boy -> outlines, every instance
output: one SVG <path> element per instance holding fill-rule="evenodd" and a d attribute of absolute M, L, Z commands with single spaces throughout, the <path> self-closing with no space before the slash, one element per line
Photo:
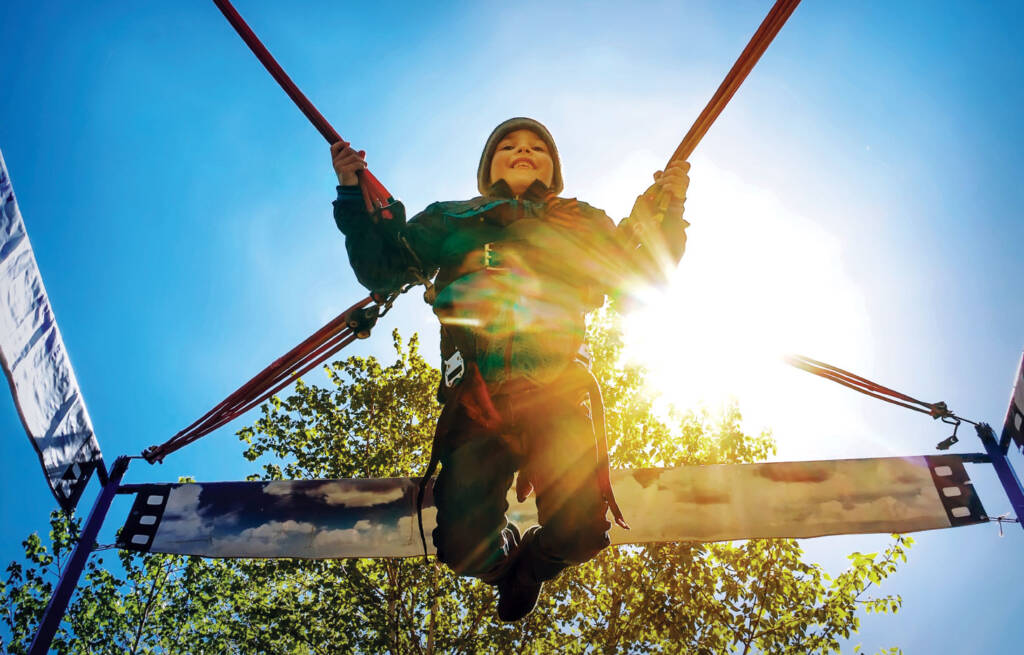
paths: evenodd
<path fill-rule="evenodd" d="M 365 209 L 355 173 L 367 166 L 363 155 L 342 142 L 331 147 L 333 162 L 340 184 L 333 211 L 358 280 L 372 292 L 387 293 L 437 272 L 428 296 L 441 323 L 442 380 L 439 396 L 445 404 L 435 436 L 434 454 L 443 466 L 433 488 L 438 524 L 432 535 L 439 559 L 461 575 L 475 576 L 499 589 L 498 617 L 511 622 L 526 616 L 535 606 L 542 584 L 570 565 L 588 561 L 609 544 L 607 509 L 623 524 L 608 483 L 600 392 L 590 373 L 583 344 L 585 313 L 602 305 L 605 294 L 624 295 L 633 283 L 658 281 L 667 267 L 674 267 L 684 251 L 686 222 L 682 218 L 689 164 L 671 165 L 638 200 L 630 217 L 617 227 L 604 212 L 576 200 L 557 197 L 563 186 L 558 152 L 549 131 L 535 119 L 514 118 L 500 124 L 487 139 L 478 168 L 479 198 L 432 204 L 405 225 L 401 205 L 392 207 L 395 219 L 374 221 Z M 523 534 L 505 518 L 507 494 L 517 470 L 520 500 L 535 489 L 539 524 Z M 589 396 L 594 422 L 584 402 Z"/>

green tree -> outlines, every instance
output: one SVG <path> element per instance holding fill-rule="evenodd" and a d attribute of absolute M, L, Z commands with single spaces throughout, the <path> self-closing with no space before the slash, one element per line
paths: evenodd
<path fill-rule="evenodd" d="M 713 544 L 675 543 L 613 548 L 547 585 L 536 612 L 514 626 L 496 622 L 494 589 L 475 581 L 454 577 L 442 566 L 420 560 L 204 560 L 200 558 L 120 553 L 116 575 L 94 557 L 58 636 L 55 649 L 70 653 L 323 653 L 356 652 L 424 653 L 445 652 L 624 652 L 838 652 L 839 640 L 856 631 L 864 611 L 897 612 L 899 596 L 872 597 L 868 594 L 904 560 L 909 539 L 896 536 L 883 554 L 850 554 L 850 567 L 832 579 L 817 565 L 803 561 L 800 546 L 792 539 Z M 375 358 L 351 357 L 328 366 L 329 387 L 298 382 L 290 395 L 266 403 L 254 425 L 240 430 L 246 457 L 262 468 L 252 479 L 370 477 L 402 476 L 424 470 L 438 408 L 433 399 L 440 374 L 419 355 L 416 336 L 407 344 L 394 334 L 395 362 L 385 366 Z M 622 338 L 613 314 L 599 312 L 588 335 L 606 402 L 613 467 L 630 467 L 753 462 L 775 452 L 771 434 L 745 435 L 735 405 L 720 413 L 656 413 L 641 367 L 621 362 Z M 36 534 L 24 541 L 27 564 L 12 562 L 1 585 L 9 652 L 23 652 L 77 534 L 77 524 L 54 513 L 48 549 Z"/>

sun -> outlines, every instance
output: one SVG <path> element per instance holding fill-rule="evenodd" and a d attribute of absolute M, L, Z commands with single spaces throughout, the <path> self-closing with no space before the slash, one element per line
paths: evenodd
<path fill-rule="evenodd" d="M 649 293 L 648 303 L 625 318 L 626 355 L 649 368 L 651 386 L 671 403 L 683 409 L 712 408 L 736 399 L 746 419 L 744 427 L 757 429 L 786 422 L 776 408 L 792 407 L 791 396 L 808 392 L 803 379 L 783 365 L 782 355 L 793 352 L 840 361 L 861 361 L 871 350 L 870 327 L 861 290 L 844 270 L 842 243 L 810 220 L 790 212 L 772 193 L 752 186 L 704 161 L 687 203 L 687 215 L 692 220 L 687 251 L 668 288 Z"/>

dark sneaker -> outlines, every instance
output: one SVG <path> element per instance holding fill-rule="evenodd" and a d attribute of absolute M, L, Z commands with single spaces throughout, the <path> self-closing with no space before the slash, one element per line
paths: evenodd
<path fill-rule="evenodd" d="M 524 556 L 528 557 L 527 547 L 537 528 L 533 528 L 527 532 L 515 554 L 515 559 L 506 575 L 498 582 L 497 587 L 499 596 L 497 613 L 500 620 L 506 622 L 515 622 L 527 616 L 535 607 L 542 588 L 542 583 L 532 580 L 525 573 L 521 560 Z"/>
<path fill-rule="evenodd" d="M 522 583 L 514 571 L 499 582 L 497 586 L 499 596 L 497 613 L 500 620 L 506 622 L 515 622 L 527 616 L 535 607 L 542 587 L 542 583 Z"/>

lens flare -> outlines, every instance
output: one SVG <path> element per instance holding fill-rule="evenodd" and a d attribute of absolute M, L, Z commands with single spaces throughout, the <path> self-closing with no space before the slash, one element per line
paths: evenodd
<path fill-rule="evenodd" d="M 700 179 L 693 184 L 685 215 L 692 222 L 686 254 L 666 289 L 648 292 L 649 303 L 626 317 L 626 354 L 648 367 L 653 388 L 679 408 L 716 407 L 734 398 L 745 415 L 745 429 L 759 430 L 771 425 L 779 436 L 780 454 L 800 442 L 811 440 L 814 421 L 835 420 L 835 415 L 825 416 L 810 403 L 795 404 L 794 397 L 821 394 L 783 364 L 781 356 L 792 351 L 843 361 L 863 361 L 870 350 L 870 327 L 861 290 L 843 269 L 843 244 L 808 219 L 788 211 L 772 193 L 746 185 L 735 177 L 702 162 Z M 850 411 L 844 418 L 849 428 L 860 422 Z M 825 402 L 831 412 L 836 402 Z"/>

